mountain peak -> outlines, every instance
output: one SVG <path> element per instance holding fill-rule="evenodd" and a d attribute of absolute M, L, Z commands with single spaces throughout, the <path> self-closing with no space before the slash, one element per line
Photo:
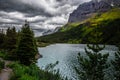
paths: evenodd
<path fill-rule="evenodd" d="M 73 13 L 71 13 L 68 21 L 70 23 L 75 22 L 79 22 L 85 20 L 89 18 L 95 13 L 101 12 L 99 13 L 104 12 L 105 12 L 111 9 L 112 9 L 113 6 L 120 6 L 120 0 L 92 0 L 92 1 L 85 3 L 84 3 L 80 5 L 79 6 L 76 10 L 73 11 Z"/>

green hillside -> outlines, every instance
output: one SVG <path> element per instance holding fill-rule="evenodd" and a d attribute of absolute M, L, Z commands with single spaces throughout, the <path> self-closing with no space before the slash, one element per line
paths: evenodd
<path fill-rule="evenodd" d="M 51 43 L 49 44 L 54 43 L 90 43 L 89 41 L 89 37 L 91 37 L 91 33 L 93 33 L 97 25 L 98 28 L 99 26 L 99 31 L 102 32 L 102 41 L 100 43 L 112 44 L 116 44 L 116 43 L 120 42 L 119 39 L 120 41 L 120 9 L 118 8 L 114 8 L 116 9 L 113 9 L 107 12 L 103 13 L 96 13 L 94 17 L 90 18 L 89 19 L 82 22 L 73 23 L 69 23 L 62 27 L 60 31 L 53 34 L 48 35 L 37 38 L 39 43 Z"/>

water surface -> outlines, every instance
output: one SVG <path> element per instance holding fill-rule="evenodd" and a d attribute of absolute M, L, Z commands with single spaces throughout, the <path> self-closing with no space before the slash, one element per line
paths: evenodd
<path fill-rule="evenodd" d="M 84 55 L 85 55 L 84 48 L 87 46 L 83 44 L 54 44 L 46 47 L 40 48 L 39 49 L 39 53 L 43 55 L 43 58 L 41 58 L 37 61 L 39 62 L 37 63 L 40 68 L 44 69 L 47 64 L 54 63 L 57 61 L 59 61 L 59 63 L 55 68 L 55 69 L 59 69 L 62 76 L 66 76 L 71 79 L 73 80 L 77 80 L 77 76 L 74 70 L 74 66 L 77 65 L 77 56 L 79 52 Z M 102 52 L 103 53 L 107 53 L 109 52 L 110 54 L 109 59 L 115 58 L 112 56 L 114 56 L 114 52 L 118 49 L 114 46 L 112 46 L 108 45 Z"/>

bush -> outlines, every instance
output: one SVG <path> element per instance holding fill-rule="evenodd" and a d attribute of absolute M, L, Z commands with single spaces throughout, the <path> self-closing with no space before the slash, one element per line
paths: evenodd
<path fill-rule="evenodd" d="M 4 66 L 4 63 L 5 65 L 4 61 L 0 61 L 0 72 L 2 68 L 3 70 Z"/>
<path fill-rule="evenodd" d="M 13 80 L 63 80 L 61 76 L 60 75 L 58 70 L 50 71 L 53 69 L 47 70 L 42 70 L 38 68 L 40 67 L 38 67 L 34 64 L 29 65 L 31 66 L 26 66 L 18 63 L 16 62 L 7 66 L 11 68 L 12 68 L 14 73 L 14 76 L 10 79 Z M 54 67 L 54 64 L 53 65 Z"/>
<path fill-rule="evenodd" d="M 0 51 L 0 57 L 4 59 L 6 58 L 6 53 L 4 51 Z"/>

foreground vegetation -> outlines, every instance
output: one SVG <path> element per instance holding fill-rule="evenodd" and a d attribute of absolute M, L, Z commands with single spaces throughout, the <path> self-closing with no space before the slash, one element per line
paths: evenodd
<path fill-rule="evenodd" d="M 31 66 L 26 66 L 18 63 L 16 62 L 13 63 L 9 65 L 8 66 L 13 69 L 14 74 L 11 78 L 11 80 L 63 80 L 59 73 L 59 71 L 51 69 L 53 68 L 51 67 L 48 71 L 47 69 L 45 70 L 40 69 L 34 64 L 29 65 Z"/>
<path fill-rule="evenodd" d="M 96 34 L 92 34 L 89 39 L 90 42 L 95 44 L 87 44 L 87 47 L 85 49 L 86 56 L 82 56 L 84 55 L 80 53 L 82 52 L 78 53 L 78 64 L 79 65 L 75 66 L 75 70 L 78 75 L 79 79 L 80 80 L 119 80 L 120 78 L 120 46 L 118 46 L 118 51 L 116 51 L 115 56 L 115 58 L 114 58 L 110 61 L 108 57 L 109 57 L 109 53 L 104 53 L 100 51 L 104 50 L 105 46 L 103 43 L 103 45 L 99 45 L 99 43 L 102 39 L 102 34 L 97 26 L 96 28 L 95 26 L 95 32 L 91 32 Z"/>
<path fill-rule="evenodd" d="M 0 60 L 0 72 L 4 67 L 4 62 Z"/>
<path fill-rule="evenodd" d="M 109 53 L 101 53 L 101 52 L 104 48 L 104 46 L 101 46 L 97 44 L 90 44 L 92 45 L 87 45 L 87 48 L 85 48 L 86 57 L 85 55 L 84 57 L 82 53 L 81 55 L 81 51 L 78 55 L 78 65 L 75 66 L 75 70 L 78 75 L 78 79 L 79 78 L 78 80 L 118 80 L 120 79 L 120 46 L 118 46 L 118 51 L 116 51 L 115 56 L 114 54 L 115 58 L 111 60 L 109 60 L 108 56 L 109 58 Z"/>
<path fill-rule="evenodd" d="M 115 60 L 112 60 L 111 62 L 114 67 L 115 73 L 114 71 L 114 75 L 115 79 L 114 77 L 115 80 L 120 80 L 120 45 L 118 45 L 118 50 L 115 54 Z"/>

